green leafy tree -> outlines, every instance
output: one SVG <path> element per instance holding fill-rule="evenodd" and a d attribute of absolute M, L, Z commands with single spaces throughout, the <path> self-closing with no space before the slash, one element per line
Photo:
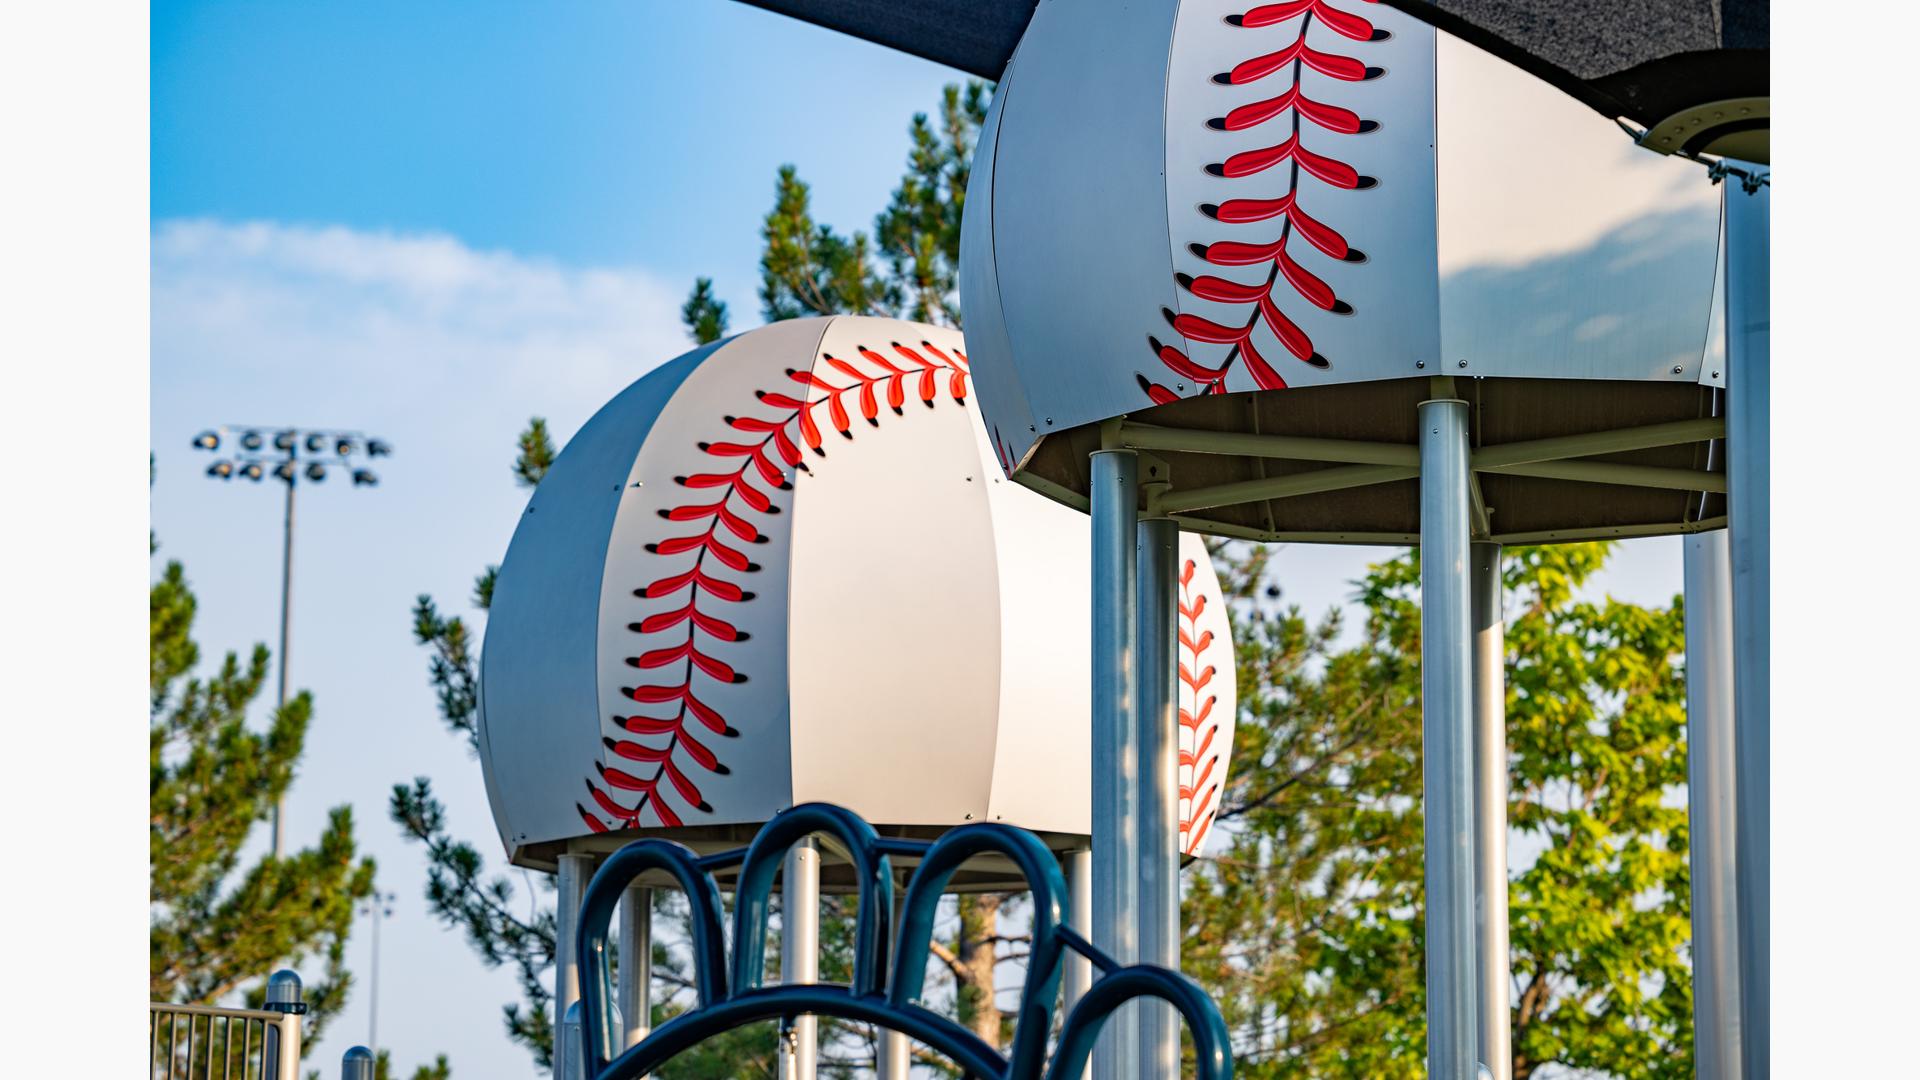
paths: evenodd
<path fill-rule="evenodd" d="M 371 859 L 357 858 L 350 807 L 335 807 L 315 845 L 277 858 L 267 854 L 243 867 L 241 850 L 255 825 L 265 820 L 292 781 L 312 716 L 312 697 L 303 691 L 271 715 L 264 732 L 250 729 L 246 712 L 262 691 L 269 660 L 267 648 L 258 644 L 245 662 L 230 652 L 210 675 L 194 676 L 200 653 L 191 635 L 198 604 L 179 562 L 170 562 L 150 591 L 150 998 L 155 1001 L 215 1004 L 239 992 L 256 1005 L 264 1000 L 264 977 L 274 969 L 320 958 L 325 973 L 306 987 L 308 1038 L 315 1038 L 344 1005 L 350 982 L 344 955 L 356 901 L 371 895 L 375 867 Z"/>
<path fill-rule="evenodd" d="M 1234 596 L 1243 708 L 1222 821 L 1231 823 L 1229 848 L 1188 875 L 1186 967 L 1214 992 L 1235 1031 L 1239 1070 L 1252 1077 L 1415 1077 L 1425 1075 L 1418 552 L 1373 566 L 1359 588 L 1366 628 L 1357 646 L 1337 649 L 1338 616 L 1314 624 L 1264 595 L 1269 551 L 1236 547 L 1224 582 Z M 1512 852 L 1513 1072 L 1523 1080 L 1549 1064 L 1621 1077 L 1683 1077 L 1692 1072 L 1685 812 L 1676 796 L 1685 779 L 1682 612 L 1575 600 L 1575 591 L 1603 565 L 1609 547 L 1593 544 L 1512 550 L 1505 563 Z"/>
<path fill-rule="evenodd" d="M 695 343 L 704 345 L 718 340 L 727 334 L 729 322 L 727 304 L 718 299 L 713 290 L 712 278 L 701 277 L 696 279 L 694 287 L 682 309 L 682 320 Z"/>

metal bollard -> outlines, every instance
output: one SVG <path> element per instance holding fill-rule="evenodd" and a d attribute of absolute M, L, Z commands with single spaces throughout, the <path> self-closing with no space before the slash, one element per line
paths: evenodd
<path fill-rule="evenodd" d="M 348 1049 L 342 1057 L 341 1080 L 374 1080 L 376 1074 L 374 1054 L 366 1047 L 357 1045 Z"/>
<path fill-rule="evenodd" d="M 557 1074 L 561 1080 L 585 1080 L 584 1013 L 583 1004 L 577 1000 L 567 1007 L 560 1033 L 562 1053 Z"/>
<path fill-rule="evenodd" d="M 270 976 L 267 984 L 265 1010 L 282 1013 L 280 1020 L 266 1030 L 268 1072 L 265 1080 L 298 1080 L 300 1064 L 303 1016 L 309 1009 L 303 998 L 303 984 L 299 974 L 289 969 L 281 969 Z"/>

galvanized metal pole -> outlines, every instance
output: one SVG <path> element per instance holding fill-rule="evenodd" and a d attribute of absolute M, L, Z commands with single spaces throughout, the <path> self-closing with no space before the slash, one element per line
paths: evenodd
<path fill-rule="evenodd" d="M 1471 547 L 1471 622 L 1473 637 L 1475 926 L 1478 942 L 1476 976 L 1479 1059 L 1493 1080 L 1511 1080 L 1509 916 L 1506 850 L 1508 777 L 1505 729 L 1504 638 L 1502 546 L 1495 543 L 1473 543 Z"/>
<path fill-rule="evenodd" d="M 286 492 L 283 529 L 283 565 L 278 662 L 278 708 L 283 711 L 287 705 L 288 683 L 288 656 L 290 633 L 291 562 L 293 553 L 295 481 L 291 475 L 285 480 Z M 284 851 L 284 794 L 275 801 L 271 823 L 271 855 L 277 859 Z"/>
<path fill-rule="evenodd" d="M 878 1080 L 908 1080 L 910 1065 L 910 1040 L 902 1033 L 889 1029 L 883 1029 L 880 1036 L 876 1065 Z M 899 949 L 899 937 L 905 915 L 905 889 L 896 884 L 892 927 L 894 938 L 890 955 L 897 957 Z"/>
<path fill-rule="evenodd" d="M 819 934 L 819 851 L 814 841 L 810 837 L 795 844 L 787 853 L 783 873 L 783 930 L 781 946 L 782 982 L 808 984 L 818 982 Z M 817 1019 L 810 1014 L 795 1018 L 791 1036 L 781 1047 L 784 1063 L 783 1074 L 798 1080 L 813 1080 L 817 1072 Z"/>
<path fill-rule="evenodd" d="M 1732 176 L 1725 182 L 1727 383 L 1729 545 L 1731 554 L 1738 817 L 1736 845 L 1742 1057 L 1746 1077 L 1757 1080 L 1769 1077 L 1770 951 L 1770 695 L 1770 372 L 1769 187 L 1761 186 L 1750 192 Z"/>
<path fill-rule="evenodd" d="M 1141 769 L 1138 799 L 1140 819 L 1140 961 L 1178 971 L 1180 965 L 1178 745 L 1177 634 L 1178 526 L 1168 519 L 1141 520 L 1137 527 L 1137 644 L 1140 660 L 1135 715 Z M 1142 1076 L 1155 1080 L 1176 1080 L 1180 1070 L 1179 1016 L 1169 1003 L 1143 999 L 1140 1006 Z"/>
<path fill-rule="evenodd" d="M 1137 574 L 1138 456 L 1131 450 L 1104 450 L 1091 454 L 1090 512 L 1092 532 L 1092 927 L 1092 942 L 1123 966 L 1138 961 L 1140 846 L 1138 791 L 1140 766 L 1135 715 L 1138 676 Z M 1093 1074 L 1104 1080 L 1140 1080 L 1139 1007 L 1128 1004 L 1110 1016 L 1095 1047 Z"/>
<path fill-rule="evenodd" d="M 1430 1080 L 1471 1080 L 1476 1074 L 1478 1047 L 1475 947 L 1473 697 L 1469 553 L 1469 481 L 1466 401 L 1428 400 L 1419 405 L 1421 466 L 1422 666 L 1428 1051 Z"/>
<path fill-rule="evenodd" d="M 263 1066 L 267 1080 L 298 1080 L 304 1031 L 303 1018 L 309 1008 L 303 997 L 303 983 L 297 973 L 289 969 L 281 969 L 270 975 L 267 983 L 265 1010 L 280 1013 L 279 1020 L 264 1029 Z M 189 1027 L 189 1057 L 191 1053 L 191 1021 Z"/>
<path fill-rule="evenodd" d="M 619 962 L 619 998 L 624 1031 L 624 1045 L 631 1047 L 645 1038 L 650 1029 L 651 1007 L 651 887 L 631 885 L 623 892 L 620 911 Z"/>
<path fill-rule="evenodd" d="M 580 909 L 584 900 L 585 889 L 592 872 L 591 856 L 581 853 L 564 853 L 558 856 L 556 910 L 556 944 L 554 1004 L 554 1016 L 557 1028 L 564 1028 L 569 1009 L 579 998 L 579 980 L 576 959 Z M 555 1077 L 568 1077 L 566 1056 L 569 1052 L 567 1039 L 556 1039 L 555 1062 Z"/>
<path fill-rule="evenodd" d="M 1063 853 L 1059 858 L 1068 889 L 1069 910 L 1066 914 L 1068 925 L 1083 935 L 1089 935 L 1092 918 L 1092 853 L 1090 849 L 1077 849 Z M 1092 985 L 1092 963 L 1078 953 L 1067 951 L 1063 975 L 1063 1016 L 1070 1012 Z"/>
<path fill-rule="evenodd" d="M 1741 1080 L 1740 1011 L 1736 859 L 1736 769 L 1732 598 L 1727 531 L 1718 530 L 1689 536 L 1684 541 L 1688 748 L 1688 803 L 1690 855 L 1695 1074 L 1700 1080 Z"/>

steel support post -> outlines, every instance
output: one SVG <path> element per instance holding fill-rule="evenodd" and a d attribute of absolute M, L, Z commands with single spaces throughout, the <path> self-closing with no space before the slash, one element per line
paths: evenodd
<path fill-rule="evenodd" d="M 781 974 L 784 983 L 814 984 L 819 978 L 820 851 L 810 837 L 795 844 L 786 855 L 783 872 L 783 929 L 781 945 Z M 811 1015 L 797 1016 L 781 1047 L 783 1067 L 780 1074 L 793 1080 L 814 1080 L 817 1073 L 817 1019 Z"/>
<path fill-rule="evenodd" d="M 650 1030 L 651 1010 L 651 888 L 631 884 L 622 895 L 620 913 L 618 970 L 620 1006 L 624 1032 L 624 1045 L 630 1047 L 644 1039 Z"/>
<path fill-rule="evenodd" d="M 1141 771 L 1138 798 L 1140 821 L 1140 961 L 1173 970 L 1180 969 L 1178 742 L 1178 670 L 1177 641 L 1178 525 L 1160 517 L 1137 523 L 1137 646 L 1140 659 L 1135 714 Z M 1140 1005 L 1142 1075 L 1150 1080 L 1177 1080 L 1180 1064 L 1179 1017 L 1169 1003 L 1144 999 Z"/>
<path fill-rule="evenodd" d="M 580 909 L 584 900 L 586 886 L 592 875 L 592 860 L 588 854 L 566 853 L 558 856 L 556 910 L 556 940 L 554 1014 L 556 1030 L 563 1028 L 568 1008 L 579 999 L 579 979 L 576 960 Z M 566 1060 L 567 1046 L 565 1039 L 557 1039 L 554 1075 L 561 1077 L 568 1076 Z"/>
<path fill-rule="evenodd" d="M 1504 642 L 1502 546 L 1495 543 L 1473 543 L 1471 547 L 1471 622 L 1473 638 L 1475 927 L 1478 940 L 1476 978 L 1479 1057 L 1493 1080 L 1511 1080 L 1508 882 L 1506 859 L 1508 768 L 1505 728 Z"/>
<path fill-rule="evenodd" d="M 290 632 L 291 569 L 295 512 L 295 481 L 289 478 L 286 482 L 286 492 L 283 527 L 283 568 L 280 612 L 277 701 L 279 710 L 285 711 L 288 698 L 288 667 Z M 270 852 L 275 859 L 284 853 L 284 810 L 285 798 L 284 793 L 275 801 L 272 814 Z"/>
<path fill-rule="evenodd" d="M 1733 675 L 1736 736 L 1736 858 L 1742 1060 L 1746 1078 L 1761 1080 L 1769 1077 L 1770 950 L 1770 433 L 1769 187 L 1760 185 L 1751 193 L 1731 176 L 1725 181 L 1727 384 L 1729 515 L 1733 626 Z"/>
<path fill-rule="evenodd" d="M 877 1080 L 908 1080 L 911 1061 L 910 1041 L 906 1035 L 890 1029 L 882 1029 L 879 1036 L 876 1065 Z M 906 912 L 906 889 L 896 880 L 893 920 L 891 924 L 893 937 L 889 954 L 890 959 L 897 959 L 900 949 L 900 935 Z"/>
<path fill-rule="evenodd" d="M 1134 451 L 1105 449 L 1091 455 L 1090 513 L 1092 530 L 1092 907 L 1091 941 L 1123 966 L 1138 961 L 1140 849 L 1138 798 L 1139 758 L 1135 712 L 1138 696 L 1137 583 L 1138 462 Z M 1131 1003 L 1115 1012 L 1105 1024 L 1095 1050 L 1093 1074 L 1104 1080 L 1137 1080 L 1141 1077 L 1139 1006 Z"/>
<path fill-rule="evenodd" d="M 1428 400 L 1419 405 L 1421 465 L 1422 672 L 1428 1052 L 1430 1080 L 1473 1080 L 1478 1050 L 1476 996 L 1472 633 L 1470 619 L 1468 408 L 1461 400 Z"/>
<path fill-rule="evenodd" d="M 1060 857 L 1061 868 L 1068 888 L 1067 924 L 1084 936 L 1089 936 L 1092 919 L 1092 851 L 1084 848 L 1062 853 Z M 1062 989 L 1063 997 L 1062 1016 L 1067 1015 L 1092 986 L 1092 963 L 1078 953 L 1068 950 L 1065 955 Z"/>
<path fill-rule="evenodd" d="M 1733 620 L 1727 531 L 1721 530 L 1688 537 L 1683 541 L 1687 689 L 1688 789 L 1692 937 L 1691 950 L 1694 979 L 1695 1075 L 1701 1080 L 1740 1080 L 1740 995 L 1737 928 L 1735 711 L 1733 697 Z"/>

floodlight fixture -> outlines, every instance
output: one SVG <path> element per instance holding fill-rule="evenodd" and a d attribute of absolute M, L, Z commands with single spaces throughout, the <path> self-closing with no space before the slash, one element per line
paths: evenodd
<path fill-rule="evenodd" d="M 279 450 L 289 452 L 294 451 L 297 441 L 297 432 L 290 430 L 283 430 L 274 436 L 274 447 Z"/>
<path fill-rule="evenodd" d="M 305 442 L 306 448 L 309 453 L 321 453 L 326 443 L 326 436 L 322 433 L 315 432 L 307 434 Z"/>
<path fill-rule="evenodd" d="M 326 476 L 326 469 L 324 465 L 318 462 L 314 462 L 309 464 L 306 470 L 306 476 L 309 481 L 317 483 L 323 481 Z"/>
<path fill-rule="evenodd" d="M 208 466 L 207 475 L 225 480 L 232 479 L 234 468 L 232 461 L 222 460 Z"/>
<path fill-rule="evenodd" d="M 262 465 L 257 462 L 249 462 L 242 468 L 241 473 L 247 478 L 257 482 L 263 478 L 264 472 Z"/>
<path fill-rule="evenodd" d="M 260 451 L 264 445 L 264 438 L 258 431 L 250 430 L 241 435 L 241 446 L 248 451 Z"/>
<path fill-rule="evenodd" d="M 215 431 L 209 430 L 202 432 L 194 438 L 192 445 L 196 448 L 210 451 L 218 449 L 221 439 Z"/>
<path fill-rule="evenodd" d="M 377 486 L 378 478 L 370 469 L 355 469 L 352 474 L 352 486 Z"/>
<path fill-rule="evenodd" d="M 392 450 L 389 444 L 382 440 L 370 437 L 366 442 L 366 451 L 369 457 L 379 457 L 391 455 Z"/>

